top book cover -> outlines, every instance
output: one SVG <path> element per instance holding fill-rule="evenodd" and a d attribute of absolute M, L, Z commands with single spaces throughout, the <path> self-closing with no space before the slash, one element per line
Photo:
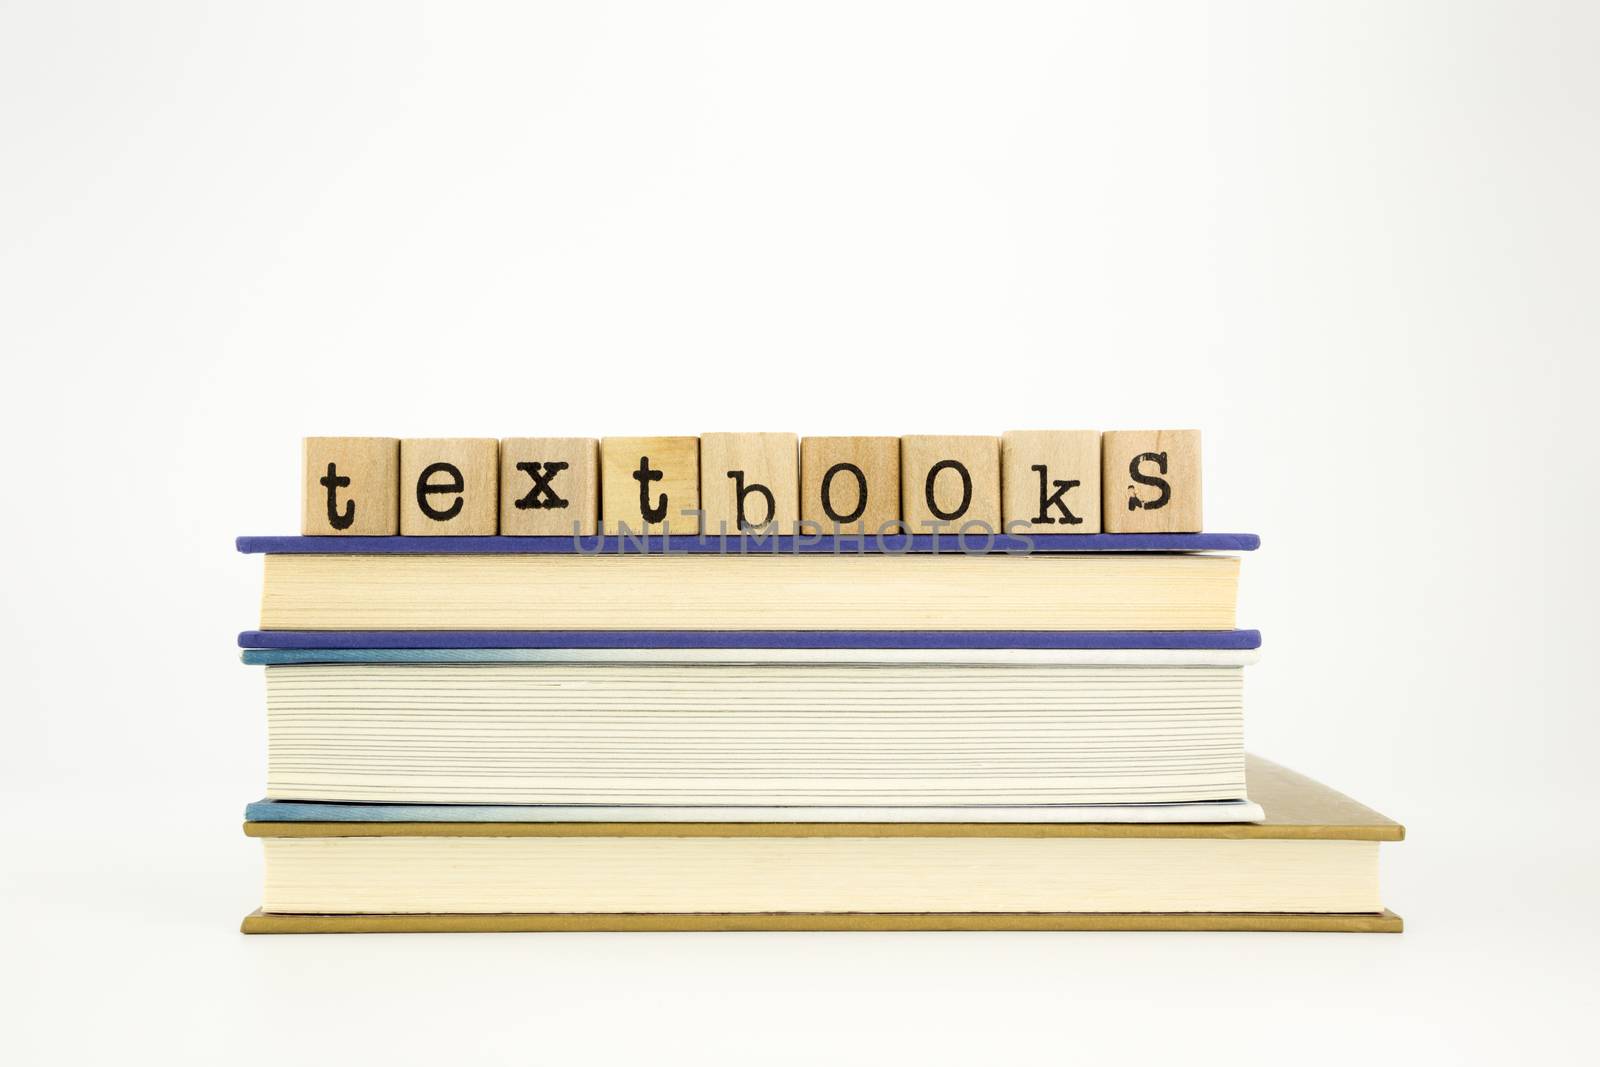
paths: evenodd
<path fill-rule="evenodd" d="M 1187 534 L 1001 535 L 977 533 L 930 535 L 887 534 L 709 535 L 456 536 L 427 538 L 392 536 L 240 536 L 235 539 L 236 550 L 245 554 L 306 555 L 581 555 L 665 554 L 758 556 L 763 555 L 839 555 L 956 554 L 1249 552 L 1260 548 L 1260 536 L 1250 533 L 1220 532 Z"/>
<path fill-rule="evenodd" d="M 303 443 L 301 534 L 309 538 L 448 538 L 463 551 L 476 551 L 465 538 L 525 539 L 520 551 L 552 551 L 540 539 L 665 539 L 661 545 L 707 543 L 724 546 L 727 538 L 833 539 L 822 543 L 859 552 L 867 539 L 883 542 L 883 551 L 939 550 L 945 537 L 1007 539 L 1001 549 L 1026 552 L 1037 537 L 1073 551 L 1252 549 L 1238 534 L 1215 543 L 1164 541 L 1142 544 L 1130 538 L 1202 533 L 1201 434 L 1196 430 L 1012 431 L 999 436 L 800 437 L 789 433 L 707 433 L 698 437 L 492 438 L 424 439 L 309 437 Z M 294 551 L 248 538 L 258 551 Z M 1109 535 L 1131 539 L 1090 544 Z"/>

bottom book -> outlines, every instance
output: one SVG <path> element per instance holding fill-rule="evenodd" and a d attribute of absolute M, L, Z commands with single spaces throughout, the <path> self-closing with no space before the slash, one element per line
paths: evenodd
<path fill-rule="evenodd" d="M 1403 827 L 1337 792 L 1267 761 L 1251 758 L 1247 769 L 1249 794 L 1266 816 L 1252 823 L 806 822 L 246 822 L 246 833 L 263 839 L 267 867 L 263 909 L 244 920 L 250 933 L 525 930 L 1262 930 L 1396 932 L 1402 924 L 1380 901 L 1378 843 L 1403 839 Z"/>

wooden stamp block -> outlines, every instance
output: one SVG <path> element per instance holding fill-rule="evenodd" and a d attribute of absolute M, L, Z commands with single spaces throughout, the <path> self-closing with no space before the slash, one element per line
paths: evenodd
<path fill-rule="evenodd" d="M 303 490 L 302 535 L 350 535 L 391 536 L 398 533 L 399 439 L 388 438 L 348 437 L 308 437 L 303 440 Z"/>
<path fill-rule="evenodd" d="M 925 523 L 947 523 L 946 533 L 957 533 L 966 523 L 983 523 L 997 533 L 1001 529 L 999 439 L 989 436 L 910 435 L 901 437 L 901 486 L 902 516 L 914 534 L 933 532 Z"/>
<path fill-rule="evenodd" d="M 700 436 L 701 505 L 704 511 L 704 530 L 709 534 L 749 532 L 793 534 L 799 517 L 798 436 L 790 433 L 707 433 Z"/>
<path fill-rule="evenodd" d="M 625 527 L 629 534 L 653 533 L 698 534 L 701 528 L 699 518 L 699 439 L 694 437 L 606 437 L 600 445 L 601 484 L 601 517 L 603 533 L 617 534 Z"/>
<path fill-rule="evenodd" d="M 827 533 L 836 526 L 873 534 L 900 520 L 900 439 L 895 437 L 810 437 L 802 439 L 800 453 L 801 519 L 819 524 Z"/>
<path fill-rule="evenodd" d="M 498 441 L 494 439 L 403 439 L 400 450 L 400 533 L 407 536 L 479 536 L 496 534 L 499 509 L 498 464 Z"/>
<path fill-rule="evenodd" d="M 1101 533 L 1101 434 L 1097 431 L 1014 431 L 1001 436 L 1002 516 L 1007 532 L 1050 534 L 1092 534 Z"/>
<path fill-rule="evenodd" d="M 503 535 L 534 536 L 593 536 L 597 531 L 599 507 L 599 467 L 598 440 L 586 438 L 509 438 L 499 441 L 500 473 L 499 532 Z"/>
<path fill-rule="evenodd" d="M 1102 438 L 1103 481 L 1103 528 L 1108 533 L 1202 532 L 1201 433 L 1197 430 L 1155 430 L 1151 431 L 1107 431 Z"/>

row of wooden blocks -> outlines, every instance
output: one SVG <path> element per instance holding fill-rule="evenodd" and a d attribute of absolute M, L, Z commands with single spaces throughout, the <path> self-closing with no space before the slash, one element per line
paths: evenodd
<path fill-rule="evenodd" d="M 1189 532 L 1201 531 L 1201 467 L 1199 430 L 1021 431 L 994 436 L 807 437 L 784 433 L 710 433 L 697 437 L 519 438 L 417 439 L 318 437 L 304 439 L 304 535 L 589 535 L 604 533 L 766 533 L 825 532 L 908 533 L 978 531 L 1057 534 Z"/>

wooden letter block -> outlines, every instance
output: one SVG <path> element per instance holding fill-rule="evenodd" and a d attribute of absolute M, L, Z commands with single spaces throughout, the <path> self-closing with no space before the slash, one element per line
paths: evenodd
<path fill-rule="evenodd" d="M 498 467 L 498 440 L 489 439 L 403 439 L 400 451 L 400 532 L 405 536 L 448 535 L 476 536 L 496 534 L 499 508 Z"/>
<path fill-rule="evenodd" d="M 597 532 L 599 489 L 598 440 L 585 438 L 510 438 L 499 441 L 500 477 L 499 532 L 503 535 L 534 536 L 592 536 Z"/>
<path fill-rule="evenodd" d="M 999 440 L 989 436 L 958 436 L 916 435 L 901 437 L 901 496 L 903 517 L 913 534 L 933 532 L 925 523 L 946 523 L 946 533 L 957 533 L 966 523 L 983 523 L 996 533 L 1001 528 Z"/>
<path fill-rule="evenodd" d="M 607 437 L 601 441 L 601 513 L 603 533 L 614 534 L 625 531 L 636 536 L 643 533 L 699 534 L 699 439 L 694 437 Z"/>
<path fill-rule="evenodd" d="M 392 438 L 334 437 L 308 437 L 303 440 L 303 489 L 302 534 L 307 535 L 351 535 L 392 536 L 399 532 L 398 490 L 400 441 Z"/>
<path fill-rule="evenodd" d="M 1002 516 L 1007 532 L 1050 534 L 1092 534 L 1101 533 L 1101 434 L 1097 431 L 1014 431 L 1003 434 L 1001 448 L 1002 488 Z"/>
<path fill-rule="evenodd" d="M 821 525 L 827 533 L 835 526 L 864 529 L 867 533 L 877 532 L 900 519 L 900 439 L 893 437 L 809 437 L 802 439 L 800 453 L 801 519 Z"/>
<path fill-rule="evenodd" d="M 1202 532 L 1202 493 L 1200 432 L 1196 430 L 1156 430 L 1152 431 L 1108 431 L 1103 436 L 1103 527 L 1109 533 Z"/>
<path fill-rule="evenodd" d="M 700 436 L 701 504 L 704 511 L 704 531 L 709 534 L 750 532 L 793 534 L 799 518 L 798 436 L 790 433 L 707 433 Z"/>

